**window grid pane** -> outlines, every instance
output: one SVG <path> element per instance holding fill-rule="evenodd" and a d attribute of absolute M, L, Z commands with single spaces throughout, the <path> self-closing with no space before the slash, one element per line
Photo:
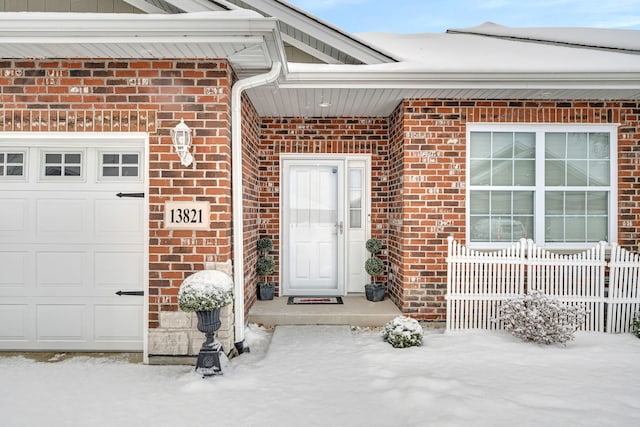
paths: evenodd
<path fill-rule="evenodd" d="M 82 153 L 45 153 L 44 176 L 49 177 L 82 177 Z"/>
<path fill-rule="evenodd" d="M 545 241 L 550 242 L 578 242 L 582 243 L 604 241 L 608 241 L 608 192 L 600 191 L 596 192 L 574 191 L 548 191 L 545 196 L 545 220 L 547 224 L 545 231 Z"/>
<path fill-rule="evenodd" d="M 516 186 L 535 186 L 535 133 L 529 132 L 471 132 L 470 163 L 470 177 L 471 185 Z"/>
<path fill-rule="evenodd" d="M 139 162 L 140 156 L 136 153 L 125 154 L 117 153 L 103 153 L 101 157 L 101 178 L 138 177 L 139 175 Z"/>
<path fill-rule="evenodd" d="M 470 225 L 470 237 L 472 242 L 513 242 L 523 238 L 533 237 L 534 215 L 534 204 L 533 200 L 534 192 L 530 191 L 471 191 L 470 204 L 471 208 Z"/>
<path fill-rule="evenodd" d="M 610 186 L 610 165 L 609 156 L 610 146 L 609 135 L 604 133 L 578 133 L 574 132 L 566 133 L 553 132 L 545 135 L 545 185 L 550 186 Z"/>
<path fill-rule="evenodd" d="M 12 178 L 25 176 L 24 175 L 25 157 L 25 153 L 11 152 L 4 152 L 0 154 L 0 177 L 6 176 L 7 177 L 12 177 Z"/>

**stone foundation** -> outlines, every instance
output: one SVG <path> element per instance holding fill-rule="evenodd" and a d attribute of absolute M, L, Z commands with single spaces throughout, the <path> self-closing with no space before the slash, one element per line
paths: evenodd
<path fill-rule="evenodd" d="M 149 343 L 148 350 L 150 364 L 188 364 L 195 363 L 195 358 L 198 354 L 206 336 L 197 330 L 197 318 L 196 313 L 177 311 L 175 312 L 159 312 L 159 328 L 150 329 L 148 335 Z M 234 315 L 233 304 L 221 308 L 220 318 L 222 325 L 216 333 L 216 338 L 221 344 L 224 352 L 228 355 L 234 351 Z M 221 271 L 231 276 L 232 272 L 231 260 L 224 263 L 206 263 L 204 268 Z"/>

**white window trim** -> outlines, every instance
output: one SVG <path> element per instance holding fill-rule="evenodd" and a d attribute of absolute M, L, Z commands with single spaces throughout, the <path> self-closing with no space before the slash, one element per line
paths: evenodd
<path fill-rule="evenodd" d="M 472 187 L 470 183 L 470 140 L 471 132 L 536 132 L 536 142 L 544 140 L 543 135 L 547 132 L 608 132 L 610 136 L 610 186 L 601 189 L 610 193 L 608 229 L 609 242 L 617 242 L 618 234 L 618 124 L 571 124 L 549 123 L 468 123 L 466 130 L 466 156 L 465 233 L 467 246 L 477 248 L 498 249 L 512 246 L 515 242 L 471 242 L 470 235 L 470 192 Z M 538 246 L 549 249 L 576 250 L 587 249 L 593 247 L 594 242 L 580 243 L 545 243 L 544 228 L 536 226 L 544 223 L 545 202 L 544 165 L 540 165 L 540 161 L 545 156 L 543 144 L 536 144 L 536 178 L 534 198 L 535 208 L 534 212 L 535 236 L 532 237 Z M 596 191 L 596 187 L 584 187 L 589 191 Z"/>
<path fill-rule="evenodd" d="M 84 149 L 77 149 L 65 147 L 62 147 L 58 149 L 43 149 L 40 151 L 39 168 L 39 181 L 46 182 L 56 181 L 65 182 L 86 182 L 86 163 L 87 151 Z M 64 155 L 69 154 L 80 154 L 81 158 L 79 164 L 81 172 L 79 176 L 58 175 L 46 175 L 46 158 L 47 154 L 62 154 L 64 160 Z M 62 167 L 64 168 L 65 164 L 63 160 Z M 76 164 L 71 164 L 75 166 Z"/>
<path fill-rule="evenodd" d="M 99 150 L 96 157 L 97 165 L 96 169 L 97 173 L 96 181 L 99 182 L 142 182 L 143 178 L 142 173 L 143 175 L 144 168 L 142 163 L 143 159 L 143 152 L 132 150 L 119 150 Z M 138 163 L 134 166 L 138 167 L 138 176 L 124 176 L 120 175 L 116 176 L 103 176 L 103 167 L 105 166 L 103 162 L 103 155 L 114 154 L 123 155 L 134 154 L 138 156 Z M 119 175 L 122 171 L 123 163 L 116 164 L 119 168 Z"/>
<path fill-rule="evenodd" d="M 19 176 L 15 175 L 6 175 L 6 168 L 1 176 L 0 174 L 0 180 L 4 181 L 13 182 L 23 182 L 27 181 L 29 160 L 28 157 L 28 150 L 22 147 L 0 146 L 0 153 L 7 154 L 23 154 L 23 161 L 22 165 L 23 169 L 23 174 Z M 6 156 L 3 163 L 3 166 L 7 167 Z"/>

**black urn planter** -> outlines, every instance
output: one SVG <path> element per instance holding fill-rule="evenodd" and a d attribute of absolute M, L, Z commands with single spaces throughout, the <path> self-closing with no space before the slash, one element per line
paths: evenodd
<path fill-rule="evenodd" d="M 214 334 L 221 327 L 220 314 L 220 307 L 210 311 L 196 311 L 198 321 L 197 326 L 198 330 L 206 335 L 206 339 L 202 346 L 198 355 L 195 371 L 205 376 L 222 375 L 222 369 L 220 363 L 220 354 L 222 350 L 221 344 L 215 341 Z"/>
<path fill-rule="evenodd" d="M 258 285 L 258 299 L 262 301 L 271 300 L 273 300 L 275 292 L 275 285 L 272 283 L 262 283 Z"/>
<path fill-rule="evenodd" d="M 367 300 L 374 302 L 379 302 L 384 300 L 385 288 L 383 284 L 366 284 L 365 287 L 365 293 Z"/>

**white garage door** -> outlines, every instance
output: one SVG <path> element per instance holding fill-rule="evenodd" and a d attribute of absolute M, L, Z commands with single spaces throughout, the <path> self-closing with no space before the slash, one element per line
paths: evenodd
<path fill-rule="evenodd" d="M 140 198 L 144 189 L 144 139 L 124 136 L 116 138 L 80 137 L 76 135 L 43 139 L 12 140 L 3 135 L 0 141 L 0 350 L 114 350 L 133 351 L 142 350 L 143 310 L 144 297 L 137 295 L 116 295 L 117 291 L 139 293 L 143 292 L 144 262 L 144 198 Z"/>

